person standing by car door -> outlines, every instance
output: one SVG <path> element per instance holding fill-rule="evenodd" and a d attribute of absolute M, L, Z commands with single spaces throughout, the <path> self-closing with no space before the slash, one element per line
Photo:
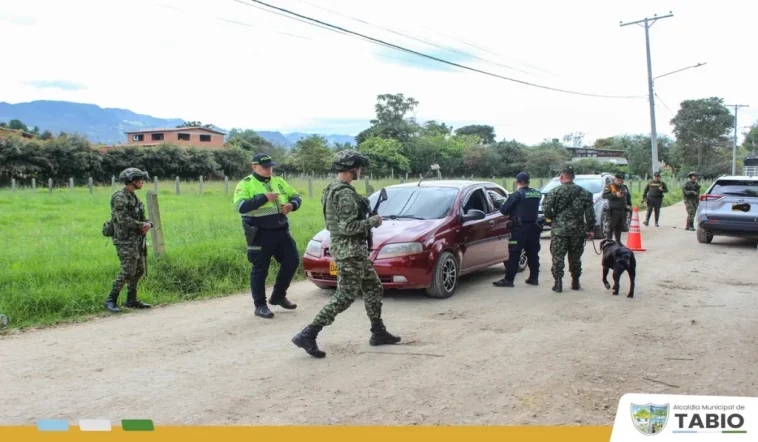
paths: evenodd
<path fill-rule="evenodd" d="M 685 230 L 694 231 L 696 230 L 694 226 L 694 218 L 696 214 L 699 203 L 699 199 L 701 187 L 699 183 L 697 183 L 698 175 L 696 171 L 691 171 L 688 175 L 689 180 L 682 186 L 684 203 L 687 211 L 687 218 Z"/>
<path fill-rule="evenodd" d="M 627 212 L 631 210 L 632 201 L 631 198 L 631 193 L 628 188 L 624 183 L 625 174 L 622 172 L 615 173 L 615 182 L 605 186 L 602 197 L 609 200 L 610 220 L 610 226 L 607 235 L 607 239 L 611 240 L 614 235 L 617 243 L 621 244 L 621 234 L 626 222 Z"/>
<path fill-rule="evenodd" d="M 497 287 L 514 287 L 514 279 L 518 270 L 519 260 L 522 250 L 526 250 L 527 258 L 530 274 L 525 283 L 538 286 L 539 266 L 540 236 L 542 228 L 538 221 L 539 206 L 542 195 L 538 190 L 529 187 L 530 177 L 528 173 L 520 172 L 516 178 L 519 189 L 510 195 L 504 204 L 500 205 L 500 212 L 504 215 L 509 216 L 512 227 L 509 245 L 509 260 L 506 266 L 506 273 L 504 278 L 493 283 Z"/>
<path fill-rule="evenodd" d="M 546 218 L 552 219 L 550 248 L 552 256 L 552 272 L 555 282 L 552 291 L 562 292 L 562 278 L 564 274 L 565 257 L 568 253 L 569 267 L 572 277 L 572 290 L 580 290 L 579 278 L 582 272 L 581 257 L 583 253 L 586 239 L 592 239 L 596 219 L 594 210 L 593 195 L 587 190 L 573 182 L 575 174 L 572 166 L 565 166 L 560 175 L 561 185 L 548 192 L 543 203 L 543 208 Z"/>
<path fill-rule="evenodd" d="M 654 179 L 647 184 L 643 192 L 642 200 L 646 202 L 648 208 L 646 220 L 643 224 L 648 227 L 653 210 L 655 213 L 655 227 L 659 227 L 660 212 L 664 195 L 668 190 L 665 182 L 661 181 L 661 173 L 657 170 L 654 174 Z"/>
<path fill-rule="evenodd" d="M 272 177 L 272 167 L 276 164 L 268 154 L 256 154 L 252 160 L 253 174 L 240 181 L 236 188 L 233 200 L 235 206 L 241 215 L 247 244 L 247 257 L 252 266 L 250 281 L 256 316 L 269 319 L 275 315 L 268 308 L 265 291 L 265 284 L 272 256 L 278 261 L 280 266 L 269 303 L 291 310 L 298 306 L 286 299 L 286 292 L 299 264 L 299 256 L 295 242 L 289 232 L 288 214 L 299 209 L 302 203 L 300 196 L 282 177 Z"/>
<path fill-rule="evenodd" d="M 357 151 L 349 149 L 338 152 L 333 163 L 338 172 L 337 180 L 327 186 L 322 194 L 323 213 L 331 240 L 330 253 L 336 261 L 338 271 L 337 291 L 308 326 L 292 338 L 292 342 L 312 356 L 318 358 L 324 358 L 327 354 L 318 348 L 316 338 L 323 327 L 331 325 L 338 314 L 346 310 L 360 294 L 363 294 L 365 308 L 371 323 L 370 345 L 397 344 L 402 339 L 387 332 L 382 320 L 382 302 L 383 288 L 369 255 L 367 244 L 371 229 L 382 225 L 382 217 L 377 215 L 366 218 L 369 211 L 367 200 L 362 197 L 351 184 L 355 180 L 360 176 L 361 168 L 369 165 L 369 159 Z"/>

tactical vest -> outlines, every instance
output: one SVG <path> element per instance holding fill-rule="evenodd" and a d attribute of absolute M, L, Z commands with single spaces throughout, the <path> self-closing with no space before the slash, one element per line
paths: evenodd
<path fill-rule="evenodd" d="M 359 208 L 358 220 L 365 219 L 367 211 L 367 206 L 365 201 L 355 190 L 351 185 L 341 181 L 337 181 L 328 185 L 323 191 L 321 200 L 323 207 L 323 211 L 326 227 L 332 237 L 337 236 L 344 236 L 340 229 L 338 217 L 332 200 L 334 195 L 337 191 L 349 188 L 352 190 L 351 195 L 355 197 L 357 203 Z"/>
<path fill-rule="evenodd" d="M 653 181 L 649 181 L 648 186 L 648 197 L 653 198 L 659 198 L 663 197 L 663 182 L 661 181 L 657 182 Z"/>

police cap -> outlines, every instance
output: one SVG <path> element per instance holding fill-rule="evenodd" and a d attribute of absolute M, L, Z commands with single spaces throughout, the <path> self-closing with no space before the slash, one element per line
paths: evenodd
<path fill-rule="evenodd" d="M 253 165 L 260 165 L 264 167 L 268 167 L 275 166 L 276 164 L 271 157 L 267 154 L 263 153 L 259 153 L 254 156 L 252 162 Z"/>
<path fill-rule="evenodd" d="M 524 172 L 520 172 L 516 177 L 516 180 L 521 183 L 528 183 L 530 180 L 530 176 L 528 173 Z"/>
<path fill-rule="evenodd" d="M 573 166 L 569 165 L 567 165 L 562 168 L 560 173 L 563 174 L 565 174 L 573 177 L 575 173 L 574 170 Z"/>

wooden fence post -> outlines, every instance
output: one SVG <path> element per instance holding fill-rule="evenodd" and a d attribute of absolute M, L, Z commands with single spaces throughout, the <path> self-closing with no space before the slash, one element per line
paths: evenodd
<path fill-rule="evenodd" d="M 228 189 L 229 181 L 228 176 L 224 176 L 224 186 L 225 194 L 228 195 Z"/>
<path fill-rule="evenodd" d="M 115 176 L 113 176 L 112 175 L 111 180 L 112 193 L 115 193 Z"/>
<path fill-rule="evenodd" d="M 53 179 L 51 178 L 50 177 L 48 181 L 49 193 L 52 193 L 53 189 Z"/>
<path fill-rule="evenodd" d="M 544 185 L 544 180 L 545 179 L 541 178 L 539 180 L 540 190 Z"/>
<path fill-rule="evenodd" d="M 70 191 L 73 192 L 74 190 L 74 179 L 72 178 L 69 179 Z"/>
<path fill-rule="evenodd" d="M 36 178 L 32 178 L 32 190 L 36 192 Z"/>
<path fill-rule="evenodd" d="M 176 178 L 175 189 L 176 196 L 180 194 L 180 179 L 178 175 Z"/>
<path fill-rule="evenodd" d="M 365 180 L 366 192 L 365 196 L 367 197 L 371 195 L 374 192 L 373 188 L 370 183 L 370 178 L 366 176 Z"/>
<path fill-rule="evenodd" d="M 405 183 L 405 179 L 401 174 L 400 178 L 400 182 L 401 184 Z"/>
<path fill-rule="evenodd" d="M 310 175 L 308 178 L 308 194 L 309 198 L 312 198 L 313 196 L 312 182 L 312 178 Z"/>
<path fill-rule="evenodd" d="M 154 176 L 154 191 L 156 195 L 159 193 L 159 180 L 157 176 Z"/>
<path fill-rule="evenodd" d="M 158 195 L 148 190 L 147 195 L 147 201 L 149 217 L 154 226 L 150 229 L 154 250 L 157 255 L 161 256 L 165 255 L 165 244 L 161 225 L 161 221 L 158 200 Z"/>
<path fill-rule="evenodd" d="M 203 178 L 202 174 L 199 178 L 199 192 L 202 196 L 203 192 Z"/>
<path fill-rule="evenodd" d="M 13 178 L 11 179 L 12 183 L 12 192 L 16 193 L 16 182 L 15 178 Z"/>
<path fill-rule="evenodd" d="M 94 178 L 90 177 L 88 179 L 88 186 L 90 195 L 94 194 L 93 193 L 93 179 Z"/>

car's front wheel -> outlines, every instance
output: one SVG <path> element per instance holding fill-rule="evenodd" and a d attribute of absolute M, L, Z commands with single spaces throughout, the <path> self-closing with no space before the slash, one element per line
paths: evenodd
<path fill-rule="evenodd" d="M 696 230 L 697 239 L 699 243 L 711 243 L 713 239 L 713 234 L 703 229 L 698 226 Z"/>
<path fill-rule="evenodd" d="M 430 286 L 425 290 L 428 296 L 436 298 L 449 298 L 454 294 L 457 287 L 459 273 L 458 268 L 458 263 L 455 257 L 452 253 L 446 251 L 440 254 L 434 269 Z"/>
<path fill-rule="evenodd" d="M 601 215 L 600 224 L 595 226 L 594 234 L 594 238 L 599 239 L 607 238 L 607 235 L 610 229 L 610 219 L 607 210 L 601 210 Z"/>
<path fill-rule="evenodd" d="M 318 283 L 314 283 L 314 285 L 320 289 L 325 290 L 336 290 L 336 286 L 332 286 L 325 284 Z"/>

